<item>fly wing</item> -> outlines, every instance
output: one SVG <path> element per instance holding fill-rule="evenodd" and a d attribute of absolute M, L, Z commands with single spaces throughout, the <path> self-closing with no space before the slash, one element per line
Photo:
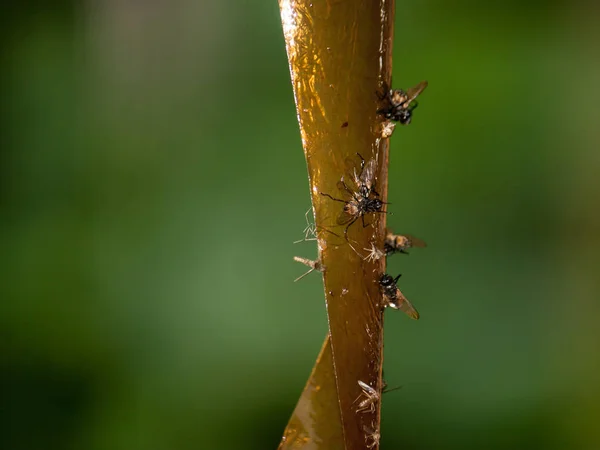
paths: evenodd
<path fill-rule="evenodd" d="M 343 177 L 340 181 L 338 181 L 336 185 L 342 195 L 343 199 L 347 201 L 348 201 L 352 200 L 354 196 L 351 190 L 351 187 L 347 185 Z"/>
<path fill-rule="evenodd" d="M 418 312 L 413 306 L 406 298 L 405 301 L 401 304 L 399 309 L 401 310 L 411 318 L 415 320 L 418 320 L 420 316 Z"/>
<path fill-rule="evenodd" d="M 360 161 L 356 158 L 347 157 L 345 160 L 345 179 L 350 180 L 355 184 L 351 188 L 357 188 L 360 184 L 360 176 L 363 169 L 364 164 L 364 160 L 361 159 Z"/>
<path fill-rule="evenodd" d="M 366 383 L 360 380 L 358 380 L 358 383 L 360 387 L 371 395 L 377 395 L 377 391 Z"/>
<path fill-rule="evenodd" d="M 355 216 L 351 214 L 345 209 L 337 216 L 336 223 L 339 225 L 345 225 L 349 223 L 356 218 L 355 217 Z"/>
<path fill-rule="evenodd" d="M 395 309 L 399 309 L 413 319 L 418 320 L 420 316 L 418 312 L 408 300 L 401 292 L 398 288 L 397 290 L 396 299 L 394 303 L 390 304 L 390 308 L 391 307 Z"/>
<path fill-rule="evenodd" d="M 412 247 L 416 247 L 423 248 L 427 247 L 427 244 L 422 240 L 411 235 L 408 235 L 408 234 L 404 236 L 408 239 Z"/>
<path fill-rule="evenodd" d="M 428 86 L 428 82 L 427 81 L 423 81 L 411 88 L 409 88 L 406 92 L 408 97 L 405 103 L 404 102 L 405 107 L 408 107 L 412 101 L 414 101 L 418 95 L 420 95 L 424 89 Z"/>
<path fill-rule="evenodd" d="M 370 159 L 365 165 L 363 169 L 359 179 L 360 183 L 365 185 L 369 190 L 375 185 L 375 176 L 377 165 L 376 159 Z"/>

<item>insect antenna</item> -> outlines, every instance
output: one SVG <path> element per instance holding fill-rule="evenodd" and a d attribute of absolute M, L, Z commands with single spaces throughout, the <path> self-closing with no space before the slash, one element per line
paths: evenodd
<path fill-rule="evenodd" d="M 390 389 L 387 389 L 387 385 L 382 392 L 382 394 L 383 394 L 395 391 L 400 389 L 404 386 L 400 385 Z"/>

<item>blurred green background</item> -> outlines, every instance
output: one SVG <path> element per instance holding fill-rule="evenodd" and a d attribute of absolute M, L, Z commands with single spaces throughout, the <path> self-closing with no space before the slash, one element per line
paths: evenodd
<path fill-rule="evenodd" d="M 111 1 L 98 2 L 16 2 L 2 14 L 0 233 L 1 258 L 0 309 L 2 411 L 0 446 L 6 449 L 275 449 L 327 332 L 321 280 L 316 274 L 294 285 L 304 268 L 292 262 L 292 255 L 316 256 L 312 243 L 291 244 L 301 236 L 310 199 L 277 2 Z M 430 84 L 410 126 L 397 129 L 392 140 L 390 178 L 391 228 L 424 238 L 430 247 L 390 259 L 390 273 L 403 273 L 401 288 L 423 315 L 419 323 L 393 312 L 386 315 L 386 379 L 404 389 L 384 397 L 382 448 L 430 449 L 600 449 L 600 256 L 599 5 L 591 1 L 398 2 L 394 54 L 394 83 L 406 87 L 426 78 Z"/>

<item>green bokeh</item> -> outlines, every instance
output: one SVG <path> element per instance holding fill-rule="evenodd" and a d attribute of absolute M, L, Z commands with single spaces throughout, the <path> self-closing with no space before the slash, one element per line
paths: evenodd
<path fill-rule="evenodd" d="M 1 448 L 123 450 L 275 448 L 327 332 L 321 280 L 316 275 L 291 283 L 304 269 L 292 262 L 292 255 L 315 256 L 313 244 L 291 244 L 301 236 L 309 200 L 306 169 L 299 136 L 277 3 L 233 1 L 229 2 L 112 2 L 15 8 L 3 18 L 1 117 L 0 242 L 2 253 L 0 304 L 2 403 L 7 417 L 0 430 Z M 429 80 L 412 125 L 397 129 L 392 140 L 390 176 L 391 228 L 426 239 L 429 248 L 390 260 L 390 273 L 403 272 L 401 288 L 422 313 L 418 323 L 392 312 L 386 316 L 386 379 L 404 388 L 384 397 L 382 448 L 427 449 L 600 449 L 600 275 L 600 175 L 598 7 L 591 2 L 438 2 L 398 2 L 393 81 L 404 87 Z"/>

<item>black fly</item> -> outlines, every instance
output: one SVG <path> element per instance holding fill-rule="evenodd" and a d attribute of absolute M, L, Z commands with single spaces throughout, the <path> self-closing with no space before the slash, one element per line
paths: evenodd
<path fill-rule="evenodd" d="M 427 81 L 423 81 L 415 86 L 406 90 L 399 89 L 386 91 L 384 95 L 379 98 L 384 99 L 389 103 L 387 107 L 378 111 L 378 113 L 383 114 L 385 118 L 398 122 L 404 125 L 408 125 L 411 121 L 413 110 L 419 105 L 415 100 L 428 85 Z"/>
<path fill-rule="evenodd" d="M 385 307 L 388 306 L 395 309 L 399 309 L 406 313 L 410 317 L 414 319 L 419 319 L 419 313 L 402 293 L 398 287 L 397 282 L 401 275 L 399 275 L 395 278 L 388 274 L 383 274 L 380 278 L 379 283 L 381 291 L 386 301 Z"/>
<path fill-rule="evenodd" d="M 386 203 L 379 199 L 379 194 L 376 190 L 375 183 L 376 160 L 372 159 L 366 162 L 362 156 L 358 155 L 361 159 L 360 170 L 358 173 L 355 168 L 347 174 L 353 185 L 349 186 L 343 178 L 336 184 L 342 195 L 343 199 L 335 198 L 328 194 L 322 193 L 320 194 L 328 197 L 333 200 L 344 203 L 343 209 L 336 221 L 338 225 L 346 225 L 344 236 L 348 242 L 348 229 L 353 224 L 361 217 L 364 228 L 368 226 L 365 222 L 364 215 L 370 213 L 387 213 L 381 209 Z M 352 163 L 351 159 L 346 161 Z"/>

